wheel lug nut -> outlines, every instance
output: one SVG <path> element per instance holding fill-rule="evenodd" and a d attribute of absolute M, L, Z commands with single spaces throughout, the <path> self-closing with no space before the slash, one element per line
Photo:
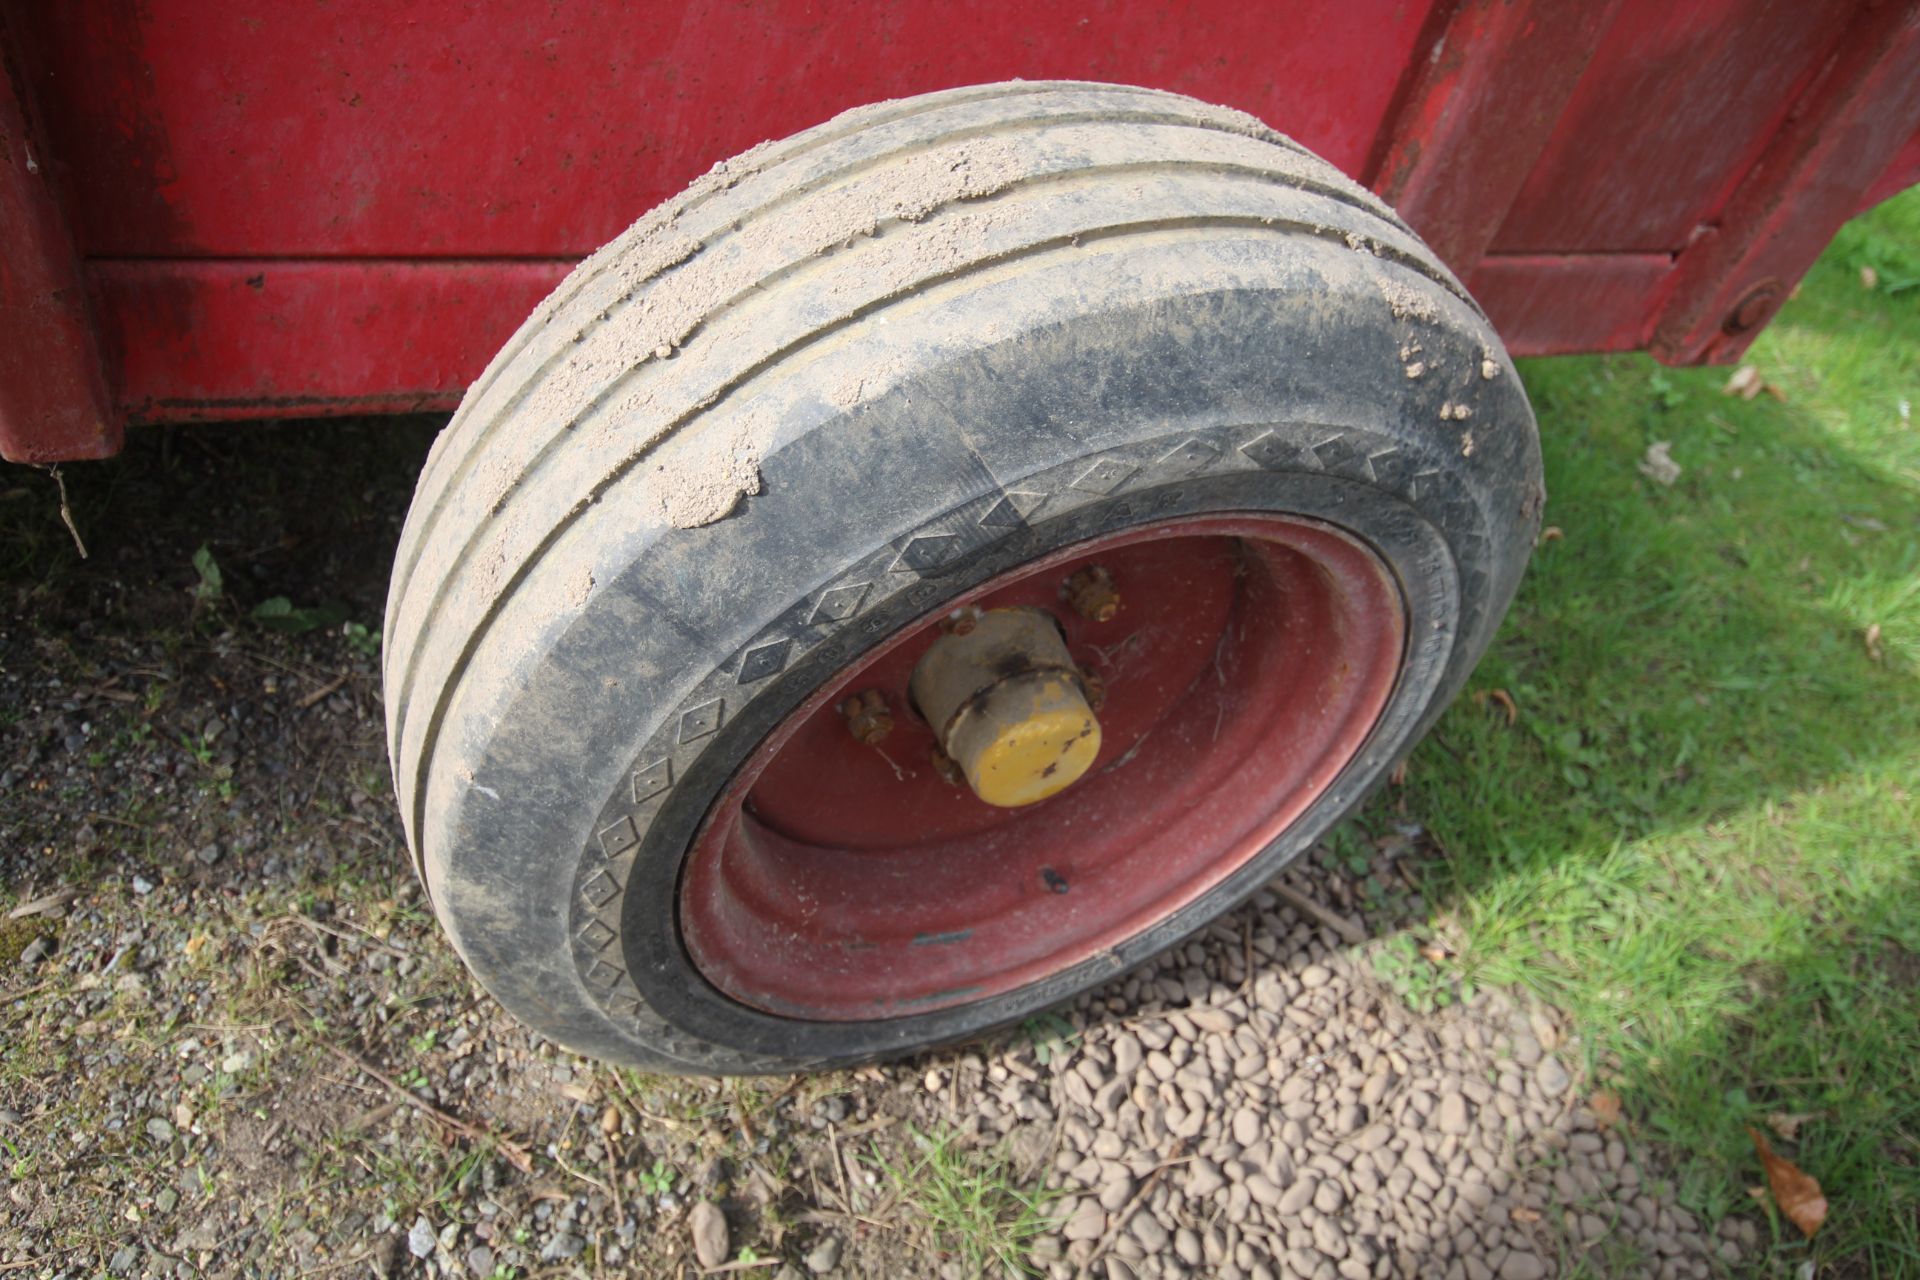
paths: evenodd
<path fill-rule="evenodd" d="M 1078 667 L 1087 703 L 1090 709 L 1097 712 L 1104 707 L 1107 697 L 1107 688 L 1103 678 L 1085 666 Z"/>
<path fill-rule="evenodd" d="M 1095 565 L 1083 567 L 1068 578 L 1062 588 L 1062 595 L 1073 610 L 1085 620 L 1104 623 L 1112 620 L 1121 608 L 1121 597 L 1109 572 L 1103 567 Z"/>
<path fill-rule="evenodd" d="M 963 636 L 970 634 L 978 624 L 983 612 L 977 606 L 964 606 L 955 610 L 940 622 L 942 633 Z"/>
<path fill-rule="evenodd" d="M 930 749 L 930 760 L 935 770 L 948 785 L 959 787 L 964 781 L 964 775 L 959 765 L 940 746 L 936 745 Z"/>
<path fill-rule="evenodd" d="M 876 746 L 890 734 L 893 728 L 893 720 L 885 696 L 878 689 L 870 689 L 849 697 L 840 704 L 838 709 L 853 737 L 865 745 Z"/>

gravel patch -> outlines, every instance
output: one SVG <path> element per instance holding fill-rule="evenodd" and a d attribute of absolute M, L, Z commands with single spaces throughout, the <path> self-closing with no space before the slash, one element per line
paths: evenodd
<path fill-rule="evenodd" d="M 1514 1280 L 1586 1273 L 1705 1278 L 1723 1274 L 1756 1243 L 1752 1225 L 1736 1221 L 1716 1235 L 1675 1204 L 1652 1153 L 1600 1125 L 1563 1060 L 1579 1060 L 1553 1012 L 1494 992 L 1422 1017 L 1380 981 L 1369 954 L 1266 892 L 1251 907 L 1090 1003 L 1087 1030 L 1071 1057 L 1015 1090 L 1013 1105 L 988 1092 L 970 1120 L 987 1132 L 1018 1132 L 1021 1103 L 1051 1117 L 1058 1134 L 1048 1164 L 1066 1226 L 1040 1243 L 1048 1274 L 1061 1280 L 1085 1273 L 1150 1277 L 1435 1277 Z M 1327 902 L 1351 891 L 1323 868 L 1289 876 L 1294 887 Z M 1540 1030 L 1554 1038 L 1555 1053 L 1542 1051 Z"/>

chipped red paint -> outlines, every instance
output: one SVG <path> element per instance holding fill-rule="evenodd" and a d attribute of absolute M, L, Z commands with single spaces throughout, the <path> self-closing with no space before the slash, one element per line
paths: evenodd
<path fill-rule="evenodd" d="M 1010 6 L 999 0 L 928 3 L 786 0 L 555 7 L 544 0 L 430 0 L 401 9 L 372 0 L 293 0 L 253 8 L 178 0 L 73 0 L 2 7 L 5 273 L 0 279 L 0 455 L 19 460 L 99 456 L 117 449 L 122 422 L 391 410 L 452 404 L 553 276 L 720 159 L 861 103 L 984 80 L 1070 76 L 1164 87 L 1251 111 L 1387 194 L 1466 280 L 1488 282 L 1488 304 L 1514 353 L 1649 347 L 1675 363 L 1731 358 L 1753 334 L 1725 332 L 1725 312 L 1763 279 L 1788 290 L 1846 215 L 1920 177 L 1920 55 L 1911 34 L 1920 0 L 1315 0 Z M 275 286 L 241 292 L 264 265 Z"/>
<path fill-rule="evenodd" d="M 1361 749 L 1391 694 L 1405 650 L 1405 611 L 1391 572 L 1358 541 L 1309 520 L 1249 514 L 1166 521 L 1070 548 L 982 585 L 960 604 L 1046 607 L 1060 620 L 1075 658 L 1105 680 L 1101 752 L 1090 772 L 1057 796 L 1021 809 L 995 809 L 941 778 L 927 759 L 934 734 L 909 708 L 905 683 L 940 627 L 936 616 L 907 628 L 830 680 L 758 747 L 711 812 L 688 860 L 679 903 L 684 940 L 705 978 L 736 999 L 771 1012 L 830 1020 L 862 1020 L 930 1010 L 1012 989 L 1072 966 L 1137 934 L 1222 882 L 1297 820 Z M 1125 603 L 1110 623 L 1087 622 L 1060 605 L 1060 584 L 1077 569 L 1096 562 L 1111 570 Z M 879 688 L 895 709 L 893 731 L 876 747 L 854 741 L 836 707 L 846 694 Z"/>

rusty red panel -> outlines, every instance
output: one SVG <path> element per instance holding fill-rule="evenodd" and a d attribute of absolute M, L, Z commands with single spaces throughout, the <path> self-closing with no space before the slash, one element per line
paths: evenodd
<path fill-rule="evenodd" d="M 1598 255 L 1491 255 L 1482 259 L 1467 284 L 1515 355 L 1529 356 L 1583 352 L 1636 350 L 1644 346 L 1654 300 L 1675 268 L 1671 255 L 1602 254 Z"/>
<path fill-rule="evenodd" d="M 1869 189 L 1891 168 L 1920 124 L 1920 2 L 1890 2 L 1862 10 L 1791 117 L 1773 137 L 1711 231 L 1697 239 L 1680 258 L 1648 345 L 1655 357 L 1669 363 L 1732 363 L 1747 347 Z"/>
<path fill-rule="evenodd" d="M 73 247 L 47 180 L 37 139 L 14 88 L 11 51 L 0 30 L 0 231 L 5 234 L 0 246 L 0 456 L 16 462 L 37 462 L 109 456 L 119 449 L 122 434 L 104 382 Z"/>
<path fill-rule="evenodd" d="M 1570 102 L 1563 119 L 1493 244 L 1495 253 L 1569 253 L 1680 250 L 1702 223 L 1710 220 L 1748 171 L 1863 5 L 1854 0 L 1626 0 Z"/>
<path fill-rule="evenodd" d="M 439 0 L 398 8 L 385 0 L 284 0 L 253 6 L 173 0 L 74 0 L 20 8 L 22 31 L 83 252 L 89 256 L 575 256 L 587 253 L 716 162 L 766 138 L 788 135 L 854 105 L 950 86 L 1012 78 L 1091 78 L 1173 89 L 1252 111 L 1354 173 L 1362 167 L 1408 63 L 1430 0 L 1294 0 L 1278 7 L 1235 0 L 1016 6 L 1001 0 L 963 0 L 942 4 L 787 0 L 561 5 L 544 0 Z"/>
<path fill-rule="evenodd" d="M 1458 274 L 1468 275 L 1496 234 L 1550 136 L 1621 0 L 1568 4 L 1555 0 L 1466 0 L 1425 40 L 1415 79 L 1384 136 L 1385 151 L 1370 181 Z"/>
<path fill-rule="evenodd" d="M 120 363 L 124 402 L 141 421 L 178 421 L 277 413 L 311 415 L 449 407 L 571 265 L 567 262 L 260 261 L 123 261 L 90 264 L 89 276 L 103 339 Z"/>

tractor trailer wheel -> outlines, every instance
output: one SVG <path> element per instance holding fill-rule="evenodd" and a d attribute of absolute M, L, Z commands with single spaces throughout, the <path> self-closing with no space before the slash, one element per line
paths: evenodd
<path fill-rule="evenodd" d="M 760 1073 L 838 1066 L 970 1037 L 1056 1004 L 1147 960 L 1255 892 L 1359 803 L 1437 716 L 1485 647 L 1517 585 L 1543 501 L 1536 425 L 1499 338 L 1457 281 L 1379 200 L 1253 118 L 1160 92 L 1079 82 L 965 88 L 861 109 L 723 164 L 584 263 L 527 322 L 467 395 L 422 472 L 392 576 L 384 675 L 396 793 L 420 876 L 459 954 L 508 1010 L 564 1046 L 660 1072 Z"/>

